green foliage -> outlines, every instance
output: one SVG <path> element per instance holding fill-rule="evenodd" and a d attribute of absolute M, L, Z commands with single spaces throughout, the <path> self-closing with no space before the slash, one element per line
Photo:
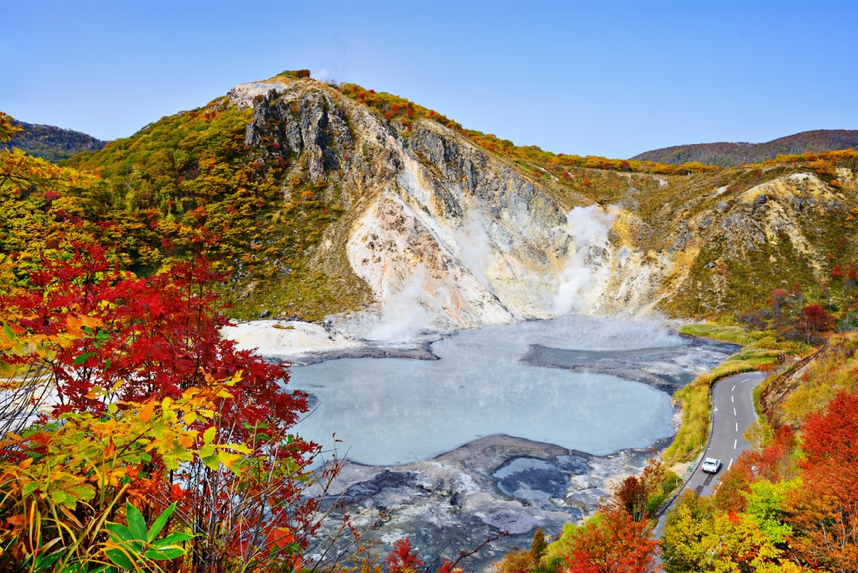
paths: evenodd
<path fill-rule="evenodd" d="M 104 551 L 109 560 L 118 567 L 128 570 L 143 568 L 148 560 L 164 561 L 178 558 L 186 553 L 180 543 L 194 538 L 193 534 L 178 532 L 159 538 L 160 533 L 177 505 L 172 504 L 159 515 L 149 529 L 141 512 L 130 501 L 126 506 L 127 527 L 119 523 L 107 522 L 105 526 L 110 542 Z"/>
<path fill-rule="evenodd" d="M 791 526 L 783 522 L 785 513 L 782 509 L 782 504 L 787 494 L 796 488 L 799 484 L 795 480 L 772 483 L 766 480 L 761 480 L 751 484 L 751 492 L 746 494 L 747 502 L 745 513 L 759 528 L 765 537 L 767 542 L 774 545 L 785 543 L 793 531 Z"/>
<path fill-rule="evenodd" d="M 668 498 L 677 488 L 681 486 L 683 482 L 682 478 L 671 471 L 666 471 L 663 479 L 659 485 L 648 495 L 646 511 L 648 515 L 654 515 L 662 506 Z"/>
<path fill-rule="evenodd" d="M 206 107 L 161 119 L 129 138 L 116 140 L 99 152 L 79 155 L 68 163 L 74 167 L 58 168 L 24 154 L 0 152 L 0 254 L 8 255 L 6 270 L 12 271 L 5 284 L 20 283 L 27 271 L 38 267 L 40 256 L 66 250 L 76 238 L 96 239 L 114 247 L 112 257 L 124 267 L 142 275 L 168 270 L 175 262 L 198 256 L 208 257 L 217 271 L 227 274 L 229 282 L 220 288 L 226 302 L 234 305 L 233 315 L 255 319 L 264 308 L 284 308 L 303 320 L 317 320 L 332 312 L 356 309 L 370 298 L 369 288 L 352 273 L 343 273 L 335 283 L 310 257 L 326 228 L 342 214 L 338 188 L 312 185 L 298 178 L 285 181 L 288 154 L 272 147 L 259 149 L 246 147 L 243 140 L 250 115 L 217 99 Z M 339 252 L 333 258 L 340 267 L 350 268 Z M 284 201 L 283 188 L 290 188 L 292 201 Z"/>
<path fill-rule="evenodd" d="M 105 558 L 124 569 L 153 569 L 150 560 L 174 559 L 185 552 L 175 544 L 194 537 L 178 531 L 159 539 L 172 511 L 172 505 L 147 529 L 140 511 L 129 502 L 126 506 L 127 527 L 106 520 L 117 515 L 116 502 L 126 496 L 148 498 L 148 480 L 139 478 L 155 470 L 151 463 L 156 460 L 173 469 L 201 454 L 211 441 L 198 441 L 198 431 L 189 428 L 190 416 L 214 417 L 213 400 L 218 396 L 228 394 L 223 387 L 212 387 L 202 391 L 190 388 L 180 400 L 165 399 L 162 403 L 128 404 L 121 410 L 113 403 L 105 416 L 95 416 L 91 413 L 65 414 L 58 426 L 31 429 L 21 436 L 10 434 L 0 444 L 2 452 L 18 451 L 24 454 L 19 461 L 5 454 L 0 460 L 0 519 L 8 525 L 0 535 L 0 545 L 11 549 L 0 557 L 0 564 L 12 568 L 17 560 L 45 565 L 56 562 L 63 568 L 105 564 Z M 241 444 L 215 445 L 217 463 L 233 463 L 232 450 L 249 451 Z M 104 544 L 104 531 L 110 533 L 110 540 Z M 35 541 L 32 532 L 35 527 L 39 532 Z"/>
<path fill-rule="evenodd" d="M 705 323 L 688 324 L 680 327 L 681 333 L 697 337 L 709 338 L 744 346 L 752 344 L 761 338 L 757 333 L 753 333 L 748 331 L 743 328 L 735 326 L 724 326 L 709 322 Z"/>

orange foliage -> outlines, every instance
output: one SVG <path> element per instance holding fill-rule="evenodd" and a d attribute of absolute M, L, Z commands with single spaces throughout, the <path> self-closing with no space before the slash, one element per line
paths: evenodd
<path fill-rule="evenodd" d="M 603 511 L 599 518 L 591 520 L 581 527 L 571 539 L 565 565 L 561 570 L 565 573 L 645 573 L 651 570 L 658 545 L 658 541 L 650 537 L 649 526 L 646 522 L 637 522 L 622 508 L 610 508 Z"/>

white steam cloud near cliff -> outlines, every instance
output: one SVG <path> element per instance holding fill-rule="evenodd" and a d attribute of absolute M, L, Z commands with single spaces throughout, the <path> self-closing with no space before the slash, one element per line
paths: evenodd
<path fill-rule="evenodd" d="M 586 257 L 591 246 L 606 242 L 609 231 L 618 213 L 618 208 L 613 206 L 606 210 L 594 205 L 587 207 L 576 207 L 567 213 L 567 233 L 572 239 L 575 250 L 570 256 L 560 276 L 557 294 L 552 298 L 554 314 L 562 315 L 574 310 L 580 310 L 582 305 L 582 296 L 593 283 L 593 272 L 586 264 Z"/>
<path fill-rule="evenodd" d="M 433 314 L 429 308 L 420 303 L 426 293 L 424 285 L 428 277 L 428 271 L 424 265 L 418 265 L 401 290 L 390 297 L 387 302 L 380 322 L 366 334 L 367 339 L 388 342 L 405 341 L 410 339 L 433 322 Z"/>
<path fill-rule="evenodd" d="M 488 235 L 483 225 L 479 220 L 475 218 L 467 225 L 462 228 L 463 238 L 464 236 L 463 245 L 460 256 L 466 267 L 474 276 L 481 285 L 486 286 L 488 282 L 483 272 L 483 268 L 486 262 L 485 257 L 491 252 L 491 248 Z"/>

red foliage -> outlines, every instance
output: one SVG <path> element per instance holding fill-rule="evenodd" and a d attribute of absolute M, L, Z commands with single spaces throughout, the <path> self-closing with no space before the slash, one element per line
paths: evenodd
<path fill-rule="evenodd" d="M 829 404 L 825 414 L 814 416 L 803 427 L 802 436 L 803 440 L 802 444 L 805 455 L 801 465 L 807 472 L 825 465 L 843 465 L 853 467 L 848 475 L 858 477 L 858 467 L 855 462 L 858 458 L 858 393 L 840 392 Z"/>
<path fill-rule="evenodd" d="M 408 118 L 413 118 L 414 116 L 414 111 L 412 108 L 408 107 L 406 110 L 406 114 Z"/>
<path fill-rule="evenodd" d="M 750 449 L 743 452 L 722 479 L 715 497 L 715 505 L 724 512 L 740 512 L 744 510 L 747 500 L 744 494 L 751 491 L 750 484 L 761 479 L 774 482 L 790 478 L 794 470 L 790 459 L 796 445 L 796 438 L 793 429 L 788 426 L 783 426 L 778 429 L 770 443 L 761 450 Z"/>
<path fill-rule="evenodd" d="M 658 547 L 658 541 L 650 537 L 649 526 L 646 522 L 637 522 L 622 508 L 609 508 L 604 510 L 600 518 L 587 522 L 571 540 L 570 549 L 563 572 L 568 573 L 644 573 L 651 570 Z"/>
<path fill-rule="evenodd" d="M 411 552 L 410 538 L 406 537 L 395 542 L 393 549 L 384 561 L 389 573 L 414 573 L 418 567 L 422 567 L 424 563 L 415 552 Z"/>
<path fill-rule="evenodd" d="M 780 304 L 790 295 L 786 290 L 780 289 L 776 289 L 771 292 L 771 297 L 774 303 Z"/>
<path fill-rule="evenodd" d="M 105 248 L 92 244 L 78 244 L 74 253 L 68 260 L 43 258 L 41 269 L 32 273 L 27 289 L 17 294 L 0 296 L 0 309 L 23 317 L 17 322 L 32 335 L 59 335 L 65 333 L 83 336 L 66 348 L 59 348 L 52 364 L 59 402 L 54 408 L 54 414 L 72 411 L 102 412 L 110 400 L 144 401 L 150 398 L 177 397 L 187 387 L 207 385 L 207 376 L 222 381 L 242 370 L 241 381 L 231 390 L 237 399 L 228 402 L 230 419 L 251 424 L 276 419 L 291 427 L 306 408 L 305 395 L 281 391 L 279 383 L 289 380 L 285 366 L 272 364 L 249 352 L 236 350 L 233 342 L 220 337 L 219 330 L 227 320 L 213 309 L 217 298 L 206 287 L 219 278 L 204 261 L 176 264 L 170 272 L 139 279 L 109 264 Z M 83 330 L 77 317 L 82 315 L 99 320 L 103 325 L 100 331 Z M 91 393 L 94 386 L 116 390 L 107 397 L 95 397 Z"/>
<path fill-rule="evenodd" d="M 646 507 L 648 496 L 647 488 L 643 481 L 634 476 L 628 476 L 623 482 L 615 494 L 623 508 L 631 515 L 636 518 Z"/>
<path fill-rule="evenodd" d="M 843 278 L 844 273 L 842 269 L 839 265 L 835 265 L 832 269 L 831 274 L 832 279 L 837 280 L 839 280 Z"/>
<path fill-rule="evenodd" d="M 830 325 L 831 321 L 831 317 L 824 308 L 817 304 L 806 305 L 802 310 L 802 325 L 806 332 L 818 332 L 826 330 Z"/>
<path fill-rule="evenodd" d="M 67 346 L 57 347 L 50 365 L 59 401 L 53 413 L 89 411 L 102 412 L 108 404 L 176 397 L 189 387 L 202 387 L 238 376 L 238 381 L 228 389 L 232 396 L 217 403 L 219 435 L 228 433 L 227 442 L 252 444 L 243 462 L 251 471 L 236 475 L 227 469 L 209 470 L 199 459 L 171 472 L 155 458 L 142 462 L 138 473 L 130 474 L 128 494 L 154 511 L 175 500 L 184 519 L 205 531 L 194 548 L 195 570 L 222 571 L 230 560 L 240 560 L 258 540 L 245 532 L 259 526 L 260 535 L 276 547 L 294 542 L 304 549 L 319 526 L 315 518 L 320 502 L 303 495 L 305 470 L 318 446 L 289 433 L 307 407 L 304 393 L 284 391 L 280 386 L 289 379 L 284 365 L 271 364 L 248 351 L 238 351 L 233 343 L 219 335 L 227 320 L 215 310 L 216 298 L 207 288 L 219 278 L 203 260 L 175 264 L 169 272 L 140 279 L 112 265 L 103 246 L 79 243 L 67 258 L 43 258 L 40 270 L 31 272 L 27 286 L 15 294 L 0 295 L 0 314 L 16 317 L 16 324 L 30 336 L 66 336 Z M 202 418 L 189 422 L 202 434 L 212 422 Z M 107 396 L 92 392 L 96 386 L 107 390 Z M 22 362 L 39 360 L 37 355 L 22 357 Z"/>
<path fill-rule="evenodd" d="M 793 498 L 787 502 L 792 508 L 788 521 L 795 528 L 796 534 L 791 543 L 800 557 L 808 563 L 822 566 L 829 570 L 853 571 L 858 559 L 858 451 L 858 393 L 840 391 L 829 404 L 825 413 L 814 415 L 802 428 L 802 448 L 805 458 L 799 463 L 803 470 L 802 487 L 795 490 Z"/>
<path fill-rule="evenodd" d="M 310 76 L 310 70 L 306 69 L 302 69 L 300 70 L 296 70 L 295 74 L 297 78 L 301 79 L 302 78 L 309 78 Z"/>

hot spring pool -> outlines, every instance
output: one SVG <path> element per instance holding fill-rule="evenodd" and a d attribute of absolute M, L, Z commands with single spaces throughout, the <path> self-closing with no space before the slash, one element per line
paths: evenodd
<path fill-rule="evenodd" d="M 527 365 L 518 362 L 532 343 L 553 348 L 595 351 L 613 351 L 688 346 L 687 352 L 678 352 L 675 365 L 690 372 L 712 369 L 726 354 L 690 347 L 685 339 L 657 325 L 603 318 L 569 315 L 559 319 L 490 327 L 458 333 L 431 345 L 440 360 L 432 361 L 391 358 L 340 359 L 292 369 L 290 387 L 303 390 L 318 399 L 317 409 L 296 427 L 300 435 L 330 448 L 336 433 L 338 455 L 366 465 L 398 465 L 432 457 L 486 435 L 505 434 L 603 456 L 623 448 L 644 447 L 673 434 L 670 395 L 649 386 L 605 374 L 579 373 Z M 640 367 L 652 369 L 643 355 Z"/>

